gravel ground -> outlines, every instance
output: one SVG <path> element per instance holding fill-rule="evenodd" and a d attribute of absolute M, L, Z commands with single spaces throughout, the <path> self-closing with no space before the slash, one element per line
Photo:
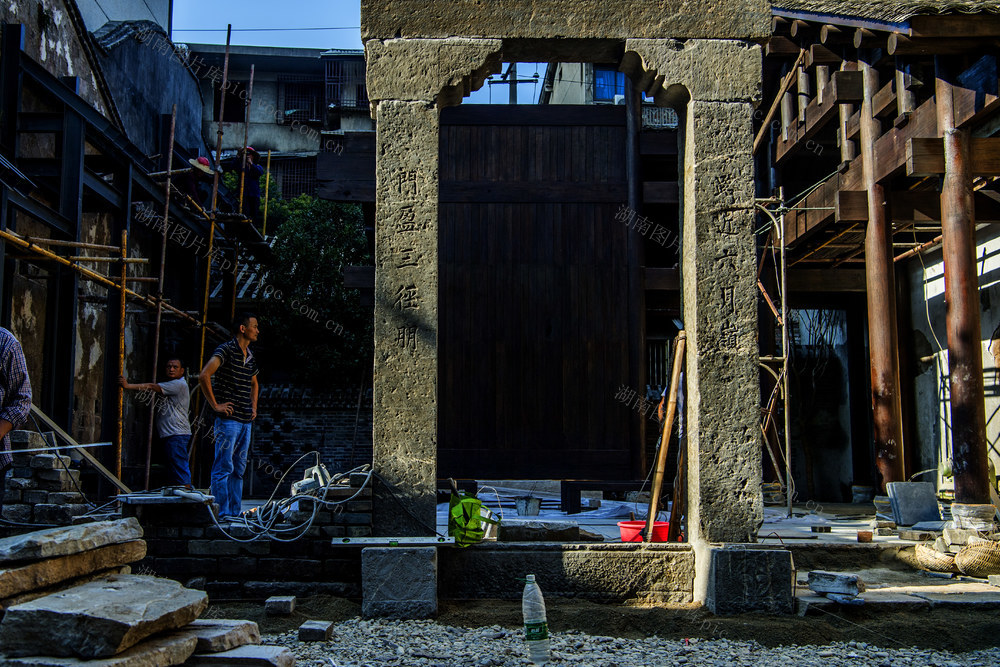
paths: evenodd
<path fill-rule="evenodd" d="M 583 665 L 599 667 L 624 667 L 682 665 L 711 665 L 719 667 L 766 666 L 850 665 L 936 667 L 1000 665 L 1000 648 L 959 653 L 938 650 L 885 648 L 854 641 L 818 646 L 809 645 L 764 647 L 754 641 L 716 640 L 669 640 L 654 636 L 643 639 L 629 639 L 590 635 L 575 631 L 553 633 L 551 644 L 554 665 Z M 522 633 L 499 626 L 472 628 L 453 627 L 429 621 L 396 621 L 351 619 L 335 624 L 333 640 L 326 642 L 299 643 L 296 631 L 264 636 L 262 643 L 286 646 L 293 651 L 300 667 L 362 667 L 368 665 L 382 665 L 442 667 L 523 667 L 529 664 Z"/>

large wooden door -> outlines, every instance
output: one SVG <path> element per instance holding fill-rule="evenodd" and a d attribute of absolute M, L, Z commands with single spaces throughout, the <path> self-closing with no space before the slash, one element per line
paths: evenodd
<path fill-rule="evenodd" d="M 620 386 L 628 384 L 629 343 L 641 345 L 640 332 L 628 331 L 626 244 L 628 229 L 615 215 L 626 200 L 624 107 L 526 107 L 460 106 L 442 112 L 440 182 L 439 476 L 546 479 L 631 479 L 634 447 L 629 428 L 639 415 L 615 398 Z"/>

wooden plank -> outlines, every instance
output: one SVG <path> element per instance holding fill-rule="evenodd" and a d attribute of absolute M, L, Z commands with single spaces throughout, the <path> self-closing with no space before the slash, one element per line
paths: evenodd
<path fill-rule="evenodd" d="M 843 59 L 842 57 L 827 47 L 820 44 L 812 44 L 809 48 L 803 63 L 805 68 L 811 69 L 817 66 L 826 65 L 834 65 L 839 66 Z"/>
<path fill-rule="evenodd" d="M 472 201 L 476 200 L 486 203 L 549 202 L 572 201 L 592 203 L 620 203 L 626 199 L 626 186 L 625 182 L 604 183 L 598 188 L 593 183 L 581 182 L 493 182 L 477 180 L 478 181 L 457 181 L 441 183 L 439 193 L 439 201 L 443 203 Z"/>
<path fill-rule="evenodd" d="M 654 131 L 642 131 L 639 135 L 639 151 L 641 155 L 661 155 L 670 156 L 678 154 L 678 138 L 676 130 L 658 130 Z"/>
<path fill-rule="evenodd" d="M 518 126 L 555 127 L 596 126 L 604 125 L 625 127 L 625 110 L 623 105 L 519 105 L 515 112 L 508 105 L 461 105 L 453 107 L 447 107 L 441 111 L 441 127 L 450 125 L 471 126 Z"/>
<path fill-rule="evenodd" d="M 993 14 L 983 12 L 973 15 L 954 14 L 950 15 L 939 15 L 935 14 L 914 16 L 909 19 L 910 31 L 910 36 L 914 38 L 942 38 L 955 37 L 959 38 L 1000 37 L 1000 16 Z"/>
<path fill-rule="evenodd" d="M 940 194 L 936 191 L 896 191 L 889 194 L 892 222 L 897 225 L 912 223 L 941 223 Z M 868 222 L 867 195 L 866 191 L 849 191 L 841 190 L 836 193 L 836 222 Z M 1000 221 L 1000 203 L 985 192 L 974 192 L 975 217 L 976 223 L 992 223 Z"/>
<path fill-rule="evenodd" d="M 835 205 L 835 213 L 834 217 L 836 222 L 852 222 L 867 221 L 868 217 L 867 200 L 867 191 L 848 191 L 838 190 L 835 194 L 834 207 Z"/>
<path fill-rule="evenodd" d="M 772 36 L 768 41 L 765 47 L 765 55 L 771 57 L 794 57 L 798 55 L 800 51 L 799 46 L 794 42 L 786 37 L 780 36 Z"/>
<path fill-rule="evenodd" d="M 818 97 L 812 99 L 806 109 L 806 123 L 794 123 L 788 132 L 788 139 L 777 143 L 775 162 L 779 164 L 793 154 L 804 149 L 810 149 L 809 141 L 821 131 L 829 122 L 838 117 L 839 105 L 861 101 L 861 73 L 853 71 L 835 71 L 830 81 L 824 89 L 821 103 Z"/>
<path fill-rule="evenodd" d="M 872 101 L 873 116 L 883 118 L 895 115 L 896 100 L 895 83 L 894 78 L 879 90 Z"/>
<path fill-rule="evenodd" d="M 64 442 L 73 447 L 73 450 L 79 454 L 85 459 L 107 480 L 117 488 L 124 493 L 132 493 L 131 489 L 122 482 L 85 448 L 81 447 L 79 443 L 67 433 L 46 414 L 34 404 L 31 404 L 31 412 L 56 433 Z"/>
<path fill-rule="evenodd" d="M 956 122 L 960 128 L 972 127 L 995 112 L 1000 105 L 997 56 L 990 54 L 982 57 L 966 70 L 957 76 L 958 85 L 954 86 Z"/>
<path fill-rule="evenodd" d="M 648 204 L 671 204 L 679 202 L 678 182 L 674 181 L 646 181 L 642 183 L 643 195 L 643 201 Z"/>
<path fill-rule="evenodd" d="M 908 139 L 906 146 L 906 172 L 908 176 L 921 177 L 943 174 L 945 169 L 944 161 L 943 140 L 939 138 L 916 137 Z M 1000 176 L 1000 138 L 991 137 L 989 138 L 972 138 L 970 145 L 970 158 L 972 174 L 976 176 Z"/>
<path fill-rule="evenodd" d="M 952 38 L 910 38 L 897 33 L 890 33 L 886 44 L 887 52 L 890 56 L 921 56 L 977 54 L 995 47 L 995 40 L 960 37 Z"/>

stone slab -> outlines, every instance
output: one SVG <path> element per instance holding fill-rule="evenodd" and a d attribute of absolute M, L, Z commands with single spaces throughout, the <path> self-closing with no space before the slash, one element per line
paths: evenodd
<path fill-rule="evenodd" d="M 948 522 L 941 520 L 936 520 L 934 521 L 921 521 L 911 526 L 911 530 L 938 532 L 943 531 L 947 523 Z"/>
<path fill-rule="evenodd" d="M 928 482 L 889 482 L 887 487 L 895 522 L 898 526 L 911 526 L 922 521 L 940 521 L 941 517 L 935 490 L 935 484 Z"/>
<path fill-rule="evenodd" d="M 178 632 L 150 638 L 115 656 L 95 659 L 81 659 L 69 657 L 57 657 L 41 656 L 10 658 L 5 659 L 2 664 L 20 667 L 166 667 L 183 664 L 194 653 L 197 640 L 193 637 Z"/>
<path fill-rule="evenodd" d="M 30 467 L 34 469 L 57 470 L 68 469 L 71 464 L 72 460 L 69 456 L 43 453 L 37 454 L 31 458 Z"/>
<path fill-rule="evenodd" d="M 296 600 L 296 596 L 272 596 L 265 601 L 265 613 L 268 615 L 289 615 L 293 613 L 295 608 Z"/>
<path fill-rule="evenodd" d="M 66 580 L 86 575 L 90 573 L 132 563 L 142 559 L 146 554 L 146 543 L 140 539 L 134 541 L 102 547 L 77 554 L 42 560 L 18 567 L 0 569 L 0 598 L 8 598 L 29 591 L 54 585 Z"/>
<path fill-rule="evenodd" d="M 963 546 L 969 543 L 969 537 L 979 537 L 978 531 L 968 529 L 952 528 L 944 528 L 942 536 L 946 544 L 950 546 L 953 545 Z"/>
<path fill-rule="evenodd" d="M 400 37 L 438 37 L 459 36 L 543 40 L 540 48 L 554 42 L 582 39 L 662 38 L 724 38 L 763 39 L 770 36 L 770 5 L 762 0 L 716 0 L 709 9 L 685 0 L 634 0 L 628 3 L 603 0 L 535 0 L 528 5 L 518 0 L 492 0 L 488 11 L 476 0 L 361 0 L 362 39 Z M 586 62 L 589 53 L 584 43 L 575 62 Z"/>
<path fill-rule="evenodd" d="M 25 657 L 4 659 L 2 664 L 14 667 L 167 667 L 183 664 L 194 652 L 198 641 L 195 637 L 182 633 L 173 633 L 150 638 L 115 656 L 101 659 L 81 659 L 69 657 Z"/>
<path fill-rule="evenodd" d="M 820 570 L 813 570 L 808 573 L 808 587 L 813 591 L 819 593 L 829 593 L 856 596 L 865 590 L 865 586 L 857 574 L 845 574 Z"/>
<path fill-rule="evenodd" d="M 131 567 L 126 565 L 97 571 L 86 575 L 67 580 L 46 588 L 38 589 L 8 598 L 0 599 L 0 609 L 4 609 L 40 598 L 58 592 L 94 581 L 105 579 L 113 575 L 126 574 L 131 574 Z"/>
<path fill-rule="evenodd" d="M 298 637 L 299 641 L 326 641 L 332 638 L 333 632 L 334 622 L 330 621 L 314 620 L 310 620 L 302 624 L 298 630 Z"/>
<path fill-rule="evenodd" d="M 217 666 L 232 667 L 295 667 L 295 658 L 291 651 L 285 647 L 262 645 L 256 646 L 245 646 L 219 653 L 207 654 L 195 654 L 184 664 L 194 667 L 213 667 Z"/>
<path fill-rule="evenodd" d="M 173 580 L 137 575 L 116 575 L 104 580 L 89 583 L 8 608 L 0 625 L 0 643 L 8 655 L 29 656 L 39 653 L 40 646 L 51 655 L 90 658 L 111 657 L 156 633 L 177 629 L 196 619 L 207 606 L 207 596 L 204 592 L 187 589 Z"/>
<path fill-rule="evenodd" d="M 1000 587 L 1000 575 L 988 575 L 988 583 L 993 586 Z"/>
<path fill-rule="evenodd" d="M 198 619 L 184 627 L 180 632 L 193 634 L 197 639 L 197 646 L 195 650 L 199 653 L 216 653 L 231 650 L 246 645 L 258 644 L 260 640 L 260 632 L 256 622 L 244 620 L 214 619 Z"/>
<path fill-rule="evenodd" d="M 772 613 L 791 613 L 794 606 L 792 590 L 792 560 L 790 551 L 770 549 L 716 548 L 711 550 L 709 578 L 705 604 L 709 611 L 717 615 L 740 613 L 752 611 L 766 611 Z"/>
<path fill-rule="evenodd" d="M 112 544 L 116 544 L 142 538 L 143 534 L 141 527 L 135 517 L 121 520 L 90 523 L 74 526 L 45 529 L 7 538 L 0 539 L 0 563 L 23 561 L 69 555 Z"/>
<path fill-rule="evenodd" d="M 827 598 L 841 605 L 858 606 L 862 606 L 865 604 L 865 600 L 859 597 L 854 595 L 835 593 L 825 593 Z"/>
<path fill-rule="evenodd" d="M 993 610 L 1000 609 L 1000 592 L 978 592 L 967 591 L 958 593 L 926 593 L 916 592 L 912 593 L 913 597 L 918 597 L 929 602 L 932 608 L 957 607 L 980 610 Z"/>
<path fill-rule="evenodd" d="M 578 523 L 574 521 L 505 519 L 499 527 L 498 536 L 499 541 L 515 542 L 526 541 L 553 541 L 557 542 L 572 541 L 580 541 L 580 529 Z"/>
<path fill-rule="evenodd" d="M 758 103 L 761 95 L 762 54 L 759 46 L 733 40 L 711 40 L 697 39 L 680 42 L 670 39 L 628 39 L 620 69 L 631 76 L 660 105 L 676 104 L 687 100 L 676 97 L 677 90 L 672 91 L 671 86 L 676 84 L 684 87 L 684 96 L 703 101 L 745 101 Z"/>
<path fill-rule="evenodd" d="M 438 564 L 436 547 L 401 548 L 397 547 L 370 547 L 362 550 L 362 579 L 363 591 L 362 616 L 367 617 L 385 617 L 401 619 L 416 619 L 431 618 L 437 614 L 437 586 Z"/>
<path fill-rule="evenodd" d="M 42 448 L 48 446 L 42 435 L 35 431 L 23 430 L 14 430 L 10 432 L 11 450 L 36 449 Z"/>

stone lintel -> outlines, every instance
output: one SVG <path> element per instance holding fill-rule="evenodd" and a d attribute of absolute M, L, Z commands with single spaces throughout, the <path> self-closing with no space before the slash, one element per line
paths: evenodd
<path fill-rule="evenodd" d="M 770 36 L 771 6 L 764 0 L 714 0 L 710 5 L 696 0 L 632 0 L 628 2 L 609 0 L 534 0 L 529 3 L 518 0 L 493 0 L 486 4 L 475 0 L 361 0 L 362 39 L 402 37 L 447 37 L 455 35 L 480 37 L 538 39 L 590 39 L 643 37 L 764 39 Z"/>
<path fill-rule="evenodd" d="M 683 42 L 672 39 L 627 39 L 620 69 L 631 76 L 639 88 L 654 98 L 658 105 L 679 107 L 691 99 L 705 101 L 735 101 L 759 103 L 761 95 L 762 54 L 759 45 L 742 41 L 718 39 L 696 39 Z"/>
<path fill-rule="evenodd" d="M 382 101 L 377 106 L 376 222 L 375 349 L 373 401 L 374 421 L 374 469 L 393 491 L 380 482 L 375 487 L 373 524 L 376 536 L 409 536 L 431 534 L 436 521 L 438 253 L 438 164 L 439 110 L 422 102 Z"/>
<path fill-rule="evenodd" d="M 756 281 L 753 202 L 752 109 L 749 103 L 705 102 L 693 100 L 687 106 L 683 186 L 684 202 L 682 276 L 684 319 L 687 336 L 688 502 L 691 539 L 707 542 L 753 542 L 763 519 L 759 428 Z"/>
<path fill-rule="evenodd" d="M 501 41 L 496 39 L 449 38 L 445 39 L 403 39 L 369 40 L 365 45 L 369 100 L 375 105 L 382 100 L 418 101 L 443 107 L 459 104 L 464 96 L 481 87 L 487 76 L 501 71 Z"/>

